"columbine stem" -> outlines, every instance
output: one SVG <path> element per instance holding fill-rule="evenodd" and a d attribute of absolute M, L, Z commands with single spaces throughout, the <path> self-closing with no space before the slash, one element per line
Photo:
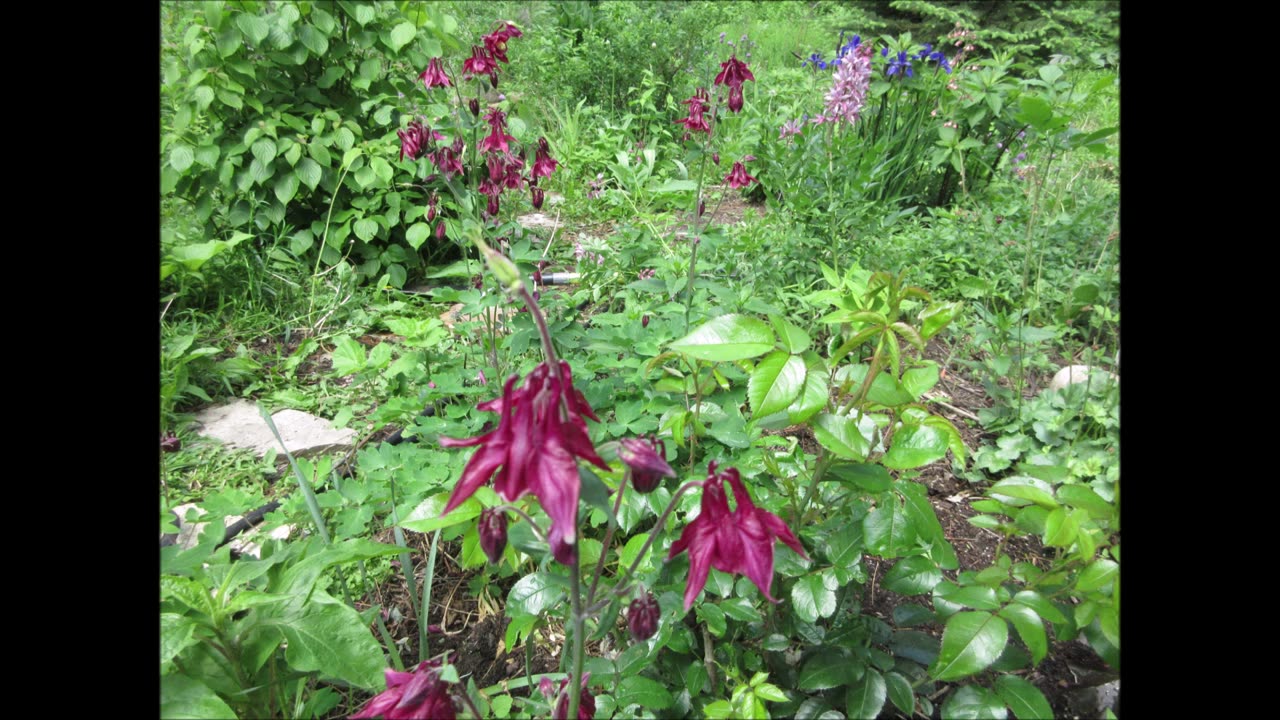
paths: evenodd
<path fill-rule="evenodd" d="M 570 567 L 571 595 L 571 622 L 573 635 L 572 644 L 572 665 L 568 690 L 570 694 L 566 718 L 577 718 L 580 701 L 584 643 L 584 616 L 582 612 L 579 554 L 575 551 L 573 561 Z"/>

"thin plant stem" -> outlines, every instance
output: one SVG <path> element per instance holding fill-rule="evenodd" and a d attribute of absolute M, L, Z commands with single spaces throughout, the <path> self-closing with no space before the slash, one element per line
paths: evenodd
<path fill-rule="evenodd" d="M 587 604 L 589 605 L 593 602 L 600 578 L 603 573 L 604 563 L 617 523 L 617 519 L 625 490 L 630 481 L 632 470 L 628 465 L 621 483 L 618 488 L 612 516 L 610 517 L 602 547 L 590 588 L 587 595 Z"/>
<path fill-rule="evenodd" d="M 579 554 L 575 550 L 570 569 L 571 593 L 571 623 L 573 636 L 571 649 L 572 657 L 572 665 L 568 690 L 570 694 L 566 718 L 577 718 L 580 701 L 584 648 L 584 616 L 582 612 Z"/>

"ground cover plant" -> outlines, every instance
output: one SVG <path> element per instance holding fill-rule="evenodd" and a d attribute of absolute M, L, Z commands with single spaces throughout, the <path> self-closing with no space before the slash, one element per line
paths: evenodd
<path fill-rule="evenodd" d="M 356 2 L 177 3 L 161 5 L 161 534 L 161 579 L 161 714 L 166 717 L 826 717 L 1116 717 L 1119 705 L 1081 704 L 1120 675 L 1118 56 L 1107 3 L 1090 16 L 1067 4 L 930 3 Z M 351 449 L 333 456 L 230 453 L 201 435 L 192 413 L 228 398 L 250 398 L 279 440 L 271 412 L 301 408 L 358 432 Z M 1082 383 L 1048 388 L 1059 366 L 1080 364 Z M 257 524 L 253 547 L 229 541 L 241 526 Z M 222 533 L 223 518 L 251 515 Z"/>

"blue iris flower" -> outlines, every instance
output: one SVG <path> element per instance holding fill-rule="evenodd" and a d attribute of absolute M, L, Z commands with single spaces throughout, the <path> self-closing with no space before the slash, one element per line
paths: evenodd
<path fill-rule="evenodd" d="M 901 74 L 908 78 L 913 77 L 913 70 L 910 59 L 905 51 L 900 51 L 887 67 L 886 74 L 890 76 Z"/>

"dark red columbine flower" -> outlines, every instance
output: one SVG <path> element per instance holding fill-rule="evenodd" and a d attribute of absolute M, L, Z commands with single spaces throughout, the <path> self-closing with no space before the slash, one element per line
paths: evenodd
<path fill-rule="evenodd" d="M 756 178 L 747 174 L 741 161 L 736 161 L 732 167 L 731 172 L 724 178 L 731 188 L 741 188 L 749 186 L 752 182 L 757 182 Z"/>
<path fill-rule="evenodd" d="M 499 197 L 503 189 L 502 184 L 487 178 L 482 180 L 478 187 L 479 192 L 488 196 L 487 211 L 490 215 L 496 216 L 499 211 Z"/>
<path fill-rule="evenodd" d="M 435 140 L 444 140 L 443 136 L 423 124 L 418 119 L 410 122 L 407 128 L 396 131 L 402 142 L 400 160 L 404 159 L 406 155 L 411 159 L 416 159 L 419 154 L 429 149 Z"/>
<path fill-rule="evenodd" d="M 470 98 L 468 106 L 474 117 L 478 117 L 480 108 L 479 103 L 477 98 Z"/>
<path fill-rule="evenodd" d="M 646 641 L 656 633 L 660 619 L 660 609 L 656 600 L 651 592 L 646 591 L 643 596 L 633 601 L 628 608 L 627 617 L 628 628 L 634 640 L 638 642 Z"/>
<path fill-rule="evenodd" d="M 684 598 L 684 609 L 689 611 L 695 598 L 704 589 L 711 567 L 727 573 L 744 575 L 758 586 L 768 601 L 779 602 L 769 594 L 772 580 L 774 539 L 780 540 L 802 556 L 807 557 L 800 542 L 779 517 L 754 505 L 735 467 L 716 473 L 717 465 L 713 460 L 709 465 L 708 476 L 702 487 L 701 511 L 697 518 L 685 527 L 680 537 L 671 547 L 668 560 L 688 549 L 690 566 Z M 736 507 L 731 513 L 724 489 L 725 480 L 732 486 Z"/>
<path fill-rule="evenodd" d="M 665 459 L 665 444 L 651 435 L 647 439 L 639 438 L 625 438 L 619 442 L 618 457 L 631 471 L 631 482 L 636 491 L 644 494 L 652 491 L 659 485 L 663 477 L 674 477 L 675 473 Z M 642 325 L 647 324 L 647 319 L 642 321 Z"/>
<path fill-rule="evenodd" d="M 689 105 L 689 115 L 685 118 L 674 122 L 685 126 L 688 131 L 699 131 L 710 133 L 712 129 L 703 115 L 710 103 L 709 95 L 706 89 L 699 87 L 693 96 L 683 102 Z"/>
<path fill-rule="evenodd" d="M 590 673 L 586 672 L 582 674 L 581 691 L 578 709 L 578 720 L 593 720 L 596 708 L 594 696 L 587 689 Z M 570 678 L 566 678 L 560 682 L 558 689 L 558 700 L 555 705 L 552 716 L 553 720 L 566 720 L 568 714 L 569 694 L 565 691 Z"/>
<path fill-rule="evenodd" d="M 455 175 L 463 173 L 464 169 L 461 160 L 465 147 L 462 138 L 457 136 L 451 146 L 442 148 L 427 156 L 447 178 L 451 178 Z"/>
<path fill-rule="evenodd" d="M 535 161 L 532 170 L 532 177 L 535 181 L 540 178 L 549 177 L 558 166 L 558 162 L 549 155 L 549 145 L 544 137 L 540 137 L 538 144 L 538 148 L 535 154 Z"/>
<path fill-rule="evenodd" d="M 428 205 L 426 213 L 426 218 L 427 222 L 433 222 L 437 214 L 438 194 L 432 193 L 428 200 Z"/>
<path fill-rule="evenodd" d="M 507 518 L 505 513 L 491 508 L 486 508 L 481 514 L 478 526 L 479 544 L 491 563 L 499 563 L 507 543 Z"/>
<path fill-rule="evenodd" d="M 431 59 L 427 69 L 419 76 L 427 89 L 435 87 L 451 87 L 451 82 L 443 70 L 440 64 L 441 58 L 437 57 Z"/>
<path fill-rule="evenodd" d="M 505 53 L 508 40 L 513 37 L 522 37 L 522 32 L 510 22 L 506 22 L 502 28 L 482 37 L 485 47 L 492 57 L 504 63 L 510 63 Z"/>
<path fill-rule="evenodd" d="M 450 693 L 450 685 L 439 678 L 440 661 L 421 662 L 413 672 L 401 672 L 390 669 L 385 670 L 387 689 L 369 701 L 361 711 L 351 716 L 352 720 L 360 720 L 381 715 L 387 720 L 416 720 L 429 717 L 434 720 L 455 720 L 456 713 Z"/>
<path fill-rule="evenodd" d="M 518 376 L 512 375 L 505 383 L 502 397 L 480 404 L 479 409 L 500 414 L 499 427 L 478 437 L 462 440 L 440 437 L 441 445 L 447 447 L 480 446 L 468 463 L 442 514 L 448 514 L 493 477 L 495 491 L 507 502 L 513 502 L 527 493 L 534 494 L 551 520 L 549 539 L 553 553 L 560 563 L 571 564 L 576 553 L 576 525 L 580 485 L 576 458 L 581 458 L 605 470 L 610 468 L 597 454 L 588 434 L 583 416 L 599 422 L 582 393 L 574 388 L 568 363 L 561 361 L 555 370 L 546 362 L 539 364 L 520 387 L 516 387 Z"/>
<path fill-rule="evenodd" d="M 729 60 L 722 64 L 722 70 L 713 81 L 715 85 L 726 85 L 730 88 L 729 103 L 729 108 L 733 113 L 741 110 L 743 104 L 742 83 L 748 80 L 754 81 L 755 78 L 745 63 L 737 59 L 735 53 Z"/>
<path fill-rule="evenodd" d="M 169 453 L 176 452 L 181 449 L 181 441 L 174 433 L 170 432 L 162 437 L 160 445 L 162 452 Z"/>
<path fill-rule="evenodd" d="M 478 75 L 488 75 L 492 83 L 496 83 L 496 78 L 498 67 L 496 60 L 491 57 L 486 49 L 480 46 L 473 46 L 472 56 L 463 62 L 464 79 L 470 79 Z"/>

